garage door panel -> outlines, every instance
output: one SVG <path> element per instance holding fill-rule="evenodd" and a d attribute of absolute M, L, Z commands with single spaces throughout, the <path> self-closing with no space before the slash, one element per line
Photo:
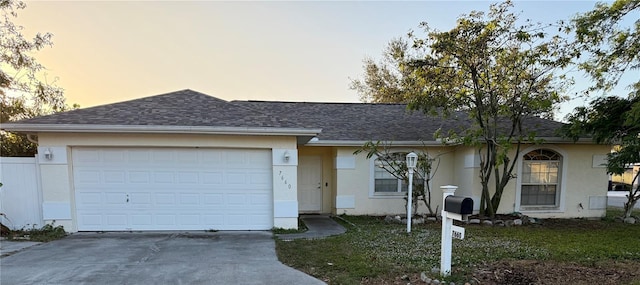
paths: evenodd
<path fill-rule="evenodd" d="M 271 161 L 271 152 L 266 150 L 214 149 L 178 149 L 162 148 L 140 149 L 114 148 L 76 148 L 72 150 L 78 224 L 79 230 L 199 230 L 207 229 L 226 230 L 269 230 L 273 223 L 273 213 Z"/>
<path fill-rule="evenodd" d="M 171 184 L 175 183 L 175 176 L 173 172 L 165 171 L 154 171 L 154 176 L 153 174 L 154 179 L 153 182 L 157 184 Z"/>
<path fill-rule="evenodd" d="M 101 178 L 102 176 L 100 171 L 96 170 L 92 170 L 88 169 L 89 170 L 79 170 L 75 173 L 77 173 L 76 178 L 76 184 L 80 183 L 85 184 L 100 184 L 104 182 Z"/>
<path fill-rule="evenodd" d="M 216 229 L 222 225 L 224 225 L 224 215 L 222 214 L 207 214 L 202 216 L 203 222 L 205 225 L 209 225 L 211 227 L 208 229 Z"/>
<path fill-rule="evenodd" d="M 115 226 L 119 227 L 128 225 L 127 224 L 127 215 L 123 214 L 107 214 L 109 215 L 105 215 L 106 225 L 109 226 Z"/>
<path fill-rule="evenodd" d="M 99 152 L 99 156 L 97 156 L 101 158 L 100 164 L 105 165 L 117 163 L 117 164 L 121 164 L 126 162 L 126 156 L 127 152 L 122 151 L 115 149 L 106 149 L 102 150 L 95 150 Z"/>
<path fill-rule="evenodd" d="M 104 180 L 103 181 L 104 183 L 113 184 L 122 184 L 126 183 L 126 174 L 124 171 L 118 170 L 107 170 L 102 172 L 104 176 Z"/>
<path fill-rule="evenodd" d="M 199 203 L 199 195 L 196 193 L 182 193 L 180 194 L 179 205 L 189 206 L 194 205 L 198 205 Z"/>
<path fill-rule="evenodd" d="M 127 198 L 127 193 L 125 192 L 108 192 L 103 194 L 104 202 L 105 206 L 123 206 L 127 204 L 128 203 Z"/>
<path fill-rule="evenodd" d="M 153 218 L 151 214 L 135 214 L 130 216 L 132 217 L 130 218 L 131 222 L 132 228 L 140 228 L 144 226 L 153 226 L 153 221 L 152 223 Z"/>
<path fill-rule="evenodd" d="M 222 170 L 217 172 L 203 172 L 202 175 L 202 180 L 203 184 L 223 184 L 223 174 Z"/>
<path fill-rule="evenodd" d="M 128 174 L 128 182 L 131 183 L 137 183 L 148 184 L 151 182 L 150 179 L 150 173 L 147 171 L 129 171 Z"/>
<path fill-rule="evenodd" d="M 178 183 L 183 184 L 198 184 L 199 182 L 199 173 L 194 171 L 192 172 L 178 172 L 177 175 L 178 179 Z"/>
<path fill-rule="evenodd" d="M 128 158 L 128 162 L 131 163 L 142 163 L 146 164 L 150 162 L 151 162 L 151 156 L 150 151 L 146 150 L 130 150 L 126 152 L 126 157 Z"/>
<path fill-rule="evenodd" d="M 156 200 L 156 205 L 168 205 L 172 206 L 176 204 L 176 194 L 174 193 L 156 193 L 155 196 Z"/>
<path fill-rule="evenodd" d="M 102 219 L 102 215 L 98 214 L 84 214 L 78 216 L 79 222 L 88 227 L 94 227 L 98 228 L 103 225 Z"/>
<path fill-rule="evenodd" d="M 100 205 L 103 201 L 101 192 L 85 192 L 77 195 L 76 199 L 78 203 L 78 205 L 87 205 L 91 206 Z"/>
<path fill-rule="evenodd" d="M 152 193 L 134 193 L 136 192 L 129 194 L 130 199 L 129 203 L 139 206 L 140 205 L 145 205 L 152 206 L 153 204 L 152 197 Z"/>

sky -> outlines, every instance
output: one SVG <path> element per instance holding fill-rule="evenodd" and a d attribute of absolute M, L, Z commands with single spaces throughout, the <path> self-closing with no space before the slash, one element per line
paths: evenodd
<path fill-rule="evenodd" d="M 473 10 L 486 10 L 491 2 L 479 1 L 422 1 L 418 2 L 320 1 L 273 2 L 167 1 L 26 1 L 27 8 L 20 11 L 16 23 L 25 27 L 24 35 L 32 35 L 38 32 L 52 32 L 54 45 L 36 53 L 35 57 L 46 67 L 46 78 L 65 89 L 66 103 L 87 107 L 123 101 L 186 89 L 198 91 L 226 100 L 264 100 L 326 102 L 359 102 L 359 95 L 349 88 L 350 80 L 362 77 L 364 57 L 380 58 L 382 51 L 391 39 L 403 36 L 410 31 L 420 31 L 419 23 L 424 21 L 441 30 L 451 29 L 455 24 L 456 18 Z M 593 8 L 594 1 L 516 1 L 514 11 L 521 11 L 521 17 L 547 23 L 568 18 Z M 583 105 L 585 100 L 575 100 L 561 106 L 561 117 L 578 105 Z M 579 77 L 575 91 L 585 88 L 589 81 Z"/>

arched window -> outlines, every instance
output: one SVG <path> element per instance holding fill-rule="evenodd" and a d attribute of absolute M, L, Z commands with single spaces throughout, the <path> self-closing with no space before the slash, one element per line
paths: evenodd
<path fill-rule="evenodd" d="M 523 157 L 523 166 L 522 171 L 520 204 L 523 206 L 558 206 L 559 202 L 560 180 L 560 173 L 562 161 L 562 156 L 556 152 L 548 149 L 537 149 L 527 153 Z"/>

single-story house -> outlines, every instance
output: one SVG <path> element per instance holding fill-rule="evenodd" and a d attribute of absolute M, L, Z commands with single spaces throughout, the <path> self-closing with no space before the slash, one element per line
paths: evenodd
<path fill-rule="evenodd" d="M 445 119 L 408 111 L 403 104 L 327 103 L 249 101 L 226 101 L 190 90 L 175 92 L 117 103 L 82 109 L 3 124 L 2 130 L 30 134 L 38 143 L 38 161 L 42 192 L 42 212 L 46 222 L 54 220 L 70 231 L 169 230 L 266 230 L 274 227 L 296 228 L 299 213 L 321 213 L 363 215 L 405 214 L 405 188 L 364 153 L 353 155 L 366 141 L 390 141 L 398 151 L 425 150 L 440 157 L 438 171 L 432 181 L 432 203 L 441 209 L 441 185 L 457 185 L 456 195 L 473 197 L 477 211 L 480 196 L 479 159 L 472 147 L 445 145 L 432 137 L 437 129 L 463 128 L 471 124 L 465 113 Z M 515 176 L 503 196 L 499 213 L 521 212 L 533 217 L 602 217 L 606 209 L 607 176 L 602 163 L 610 148 L 587 141 L 575 143 L 558 137 L 555 132 L 562 123 L 531 117 L 525 122 L 526 128 L 536 128 L 538 136 L 547 142 L 542 145 L 524 145 Z"/>

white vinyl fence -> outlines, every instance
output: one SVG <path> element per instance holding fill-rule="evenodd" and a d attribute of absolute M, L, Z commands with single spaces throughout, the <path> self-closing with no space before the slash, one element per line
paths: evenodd
<path fill-rule="evenodd" d="M 0 181 L 3 185 L 0 189 L 0 211 L 3 215 L 0 217 L 0 221 L 8 227 L 14 229 L 29 228 L 35 226 L 39 228 L 44 225 L 42 215 L 42 195 L 40 190 L 38 169 L 36 158 L 28 158 L 0 157 Z"/>

